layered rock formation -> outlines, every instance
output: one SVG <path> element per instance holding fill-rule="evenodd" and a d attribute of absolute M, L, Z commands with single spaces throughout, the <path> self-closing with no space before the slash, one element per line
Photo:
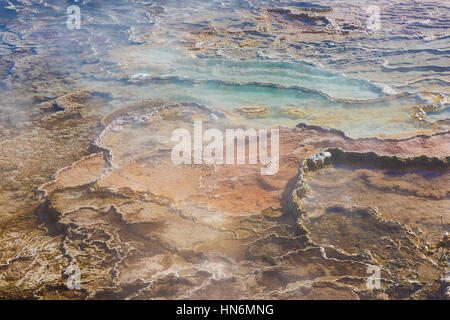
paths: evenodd
<path fill-rule="evenodd" d="M 443 1 L 377 2 L 382 9 L 381 29 L 369 30 L 366 4 L 352 1 L 302 3 L 287 1 L 183 1 L 111 1 L 81 1 L 82 29 L 67 30 L 66 4 L 56 0 L 42 2 L 8 1 L 0 9 L 0 179 L 0 298 L 53 299 L 257 298 L 294 299 L 342 298 L 347 299 L 440 299 L 449 297 L 448 251 L 449 211 L 448 160 L 450 145 L 448 129 L 448 5 Z M 277 175 L 261 176 L 261 165 L 173 165 L 171 134 L 177 127 L 192 130 L 192 122 L 201 119 L 205 129 L 287 126 L 280 128 L 280 165 Z M 370 265 L 381 268 L 381 288 L 371 289 L 367 287 Z M 67 282 L 75 266 L 81 270 L 81 290 L 68 289 Z"/>
<path fill-rule="evenodd" d="M 447 134 L 388 141 L 373 139 L 352 140 L 337 132 L 306 126 L 280 130 L 280 170 L 275 176 L 261 176 L 258 165 L 174 165 L 171 160 L 171 132 L 177 128 L 190 128 L 195 120 L 202 120 L 205 128 L 227 126 L 227 120 L 213 115 L 212 111 L 195 105 L 153 104 L 127 107 L 105 117 L 103 122 L 108 124 L 95 142 L 102 152 L 87 157 L 60 171 L 53 180 L 40 188 L 46 202 L 38 213 L 48 221 L 47 227 L 61 234 L 61 249 L 67 265 L 76 265 L 81 269 L 82 289 L 78 294 L 87 298 L 290 298 L 303 299 L 326 298 L 442 298 L 442 281 L 447 265 L 447 246 L 439 245 L 443 231 L 449 228 L 446 213 L 448 202 L 448 159 L 444 157 L 448 140 Z M 381 267 L 382 287 L 374 290 L 366 288 L 367 270 L 370 265 Z M 343 149 L 329 149 L 319 156 L 314 155 L 331 146 L 338 146 Z"/>

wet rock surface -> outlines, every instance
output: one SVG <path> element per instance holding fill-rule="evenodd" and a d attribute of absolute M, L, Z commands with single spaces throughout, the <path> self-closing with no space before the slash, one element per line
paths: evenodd
<path fill-rule="evenodd" d="M 416 138 L 402 141 L 353 140 L 337 133 L 315 128 L 280 129 L 280 170 L 275 176 L 260 176 L 258 165 L 173 165 L 170 156 L 170 133 L 173 128 L 189 128 L 195 120 L 202 119 L 205 128 L 213 124 L 215 128 L 228 120 L 211 117 L 212 112 L 192 105 L 164 104 L 160 106 L 142 104 L 116 113 L 122 115 L 103 130 L 96 142 L 104 154 L 94 154 L 59 172 L 54 181 L 39 188 L 45 193 L 46 205 L 43 212 L 56 214 L 57 223 L 65 227 L 60 243 L 67 263 L 79 266 L 82 271 L 82 296 L 88 298 L 129 298 L 133 299 L 162 298 L 276 298 L 315 299 L 340 297 L 347 299 L 386 298 L 441 298 L 440 281 L 447 267 L 447 247 L 438 247 L 439 235 L 436 230 L 449 228 L 444 216 L 448 199 L 447 159 L 440 157 L 441 150 L 428 151 L 429 155 L 403 159 L 400 151 L 396 154 L 388 149 L 409 145 L 408 152 L 414 152 L 412 146 L 442 138 L 438 136 Z M 380 266 L 382 288 L 367 290 L 367 270 L 370 265 Z M 425 175 L 419 168 L 436 172 L 435 180 L 420 182 Z M 401 171 L 401 179 L 389 180 L 378 175 L 394 175 L 393 168 Z M 338 149 L 321 150 L 333 145 L 352 151 L 347 153 Z M 365 156 L 364 150 L 377 150 L 382 156 L 372 153 Z M 417 197 L 428 202 L 419 207 Z M 402 200 L 416 207 L 412 212 Z M 355 164 L 340 168 L 339 162 Z M 318 145 L 305 144 L 310 138 Z M 414 185 L 407 184 L 414 174 Z M 375 190 L 368 192 L 361 185 Z M 392 192 L 401 187 L 404 192 Z"/>
<path fill-rule="evenodd" d="M 366 6 L 349 1 L 300 3 L 288 1 L 186 1 L 182 7 L 178 1 L 81 1 L 82 27 L 78 30 L 67 30 L 66 1 L 53 0 L 44 2 L 8 1 L 0 11 L 0 298 L 27 299 L 213 299 L 449 299 L 448 251 L 449 207 L 448 160 L 450 145 L 448 129 L 448 5 L 441 1 L 412 1 L 402 5 L 382 0 L 382 28 L 376 32 L 368 30 Z M 209 164 L 173 165 L 171 133 L 179 127 L 192 131 L 193 121 L 203 121 L 204 129 L 249 128 L 280 128 L 280 157 L 278 174 L 262 177 L 260 164 L 229 165 Z M 381 287 L 373 290 L 367 287 L 370 265 L 381 269 Z M 73 266 L 81 270 L 81 290 L 70 290 L 67 285 Z"/>

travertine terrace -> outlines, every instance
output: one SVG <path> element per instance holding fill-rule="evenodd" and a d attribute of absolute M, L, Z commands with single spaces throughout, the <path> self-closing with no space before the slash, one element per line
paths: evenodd
<path fill-rule="evenodd" d="M 450 221 L 449 149 L 450 90 L 448 2 L 444 1 L 352 1 L 190 0 L 186 1 L 88 0 L 77 2 L 82 16 L 80 28 L 68 28 L 66 2 L 16 0 L 0 4 L 0 242 L 0 299 L 449 299 L 450 293 L 448 260 Z M 170 156 L 175 144 L 170 135 L 179 127 L 192 131 L 194 121 L 202 121 L 204 129 L 279 129 L 279 170 L 273 175 L 261 175 L 261 164 L 174 164 Z M 372 4 L 381 8 L 381 26 L 375 31 L 366 7 Z M 381 269 L 380 288 L 367 286 L 370 265 Z M 71 266 L 80 268 L 80 290 L 67 287 Z"/>

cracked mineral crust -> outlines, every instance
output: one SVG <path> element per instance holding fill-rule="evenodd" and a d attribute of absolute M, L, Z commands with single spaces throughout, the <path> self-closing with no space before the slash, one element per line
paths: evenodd
<path fill-rule="evenodd" d="M 59 171 L 52 181 L 39 188 L 47 202 L 41 214 L 61 226 L 61 243 L 66 261 L 82 269 L 82 294 L 91 298 L 128 298 L 132 299 L 161 298 L 292 298 L 305 299 L 341 297 L 351 299 L 380 298 L 437 298 L 440 294 L 441 279 L 446 269 L 447 246 L 439 246 L 440 229 L 448 229 L 448 222 L 442 214 L 448 206 L 448 158 L 442 157 L 447 134 L 418 137 L 403 140 L 351 139 L 339 132 L 303 126 L 294 129 L 280 128 L 280 169 L 274 176 L 260 176 L 259 165 L 174 165 L 171 160 L 171 131 L 176 128 L 185 128 L 192 131 L 192 122 L 202 120 L 204 128 L 228 126 L 227 119 L 212 116 L 213 112 L 195 105 L 149 103 L 124 108 L 97 137 L 96 144 L 100 152 L 84 158 Z M 380 266 L 382 275 L 382 287 L 373 291 L 366 288 L 367 267 L 371 265 Z M 308 169 L 315 155 L 330 147 L 338 147 L 327 153 L 330 158 Z M 430 175 L 432 180 L 421 180 Z M 426 151 L 420 146 L 427 143 Z"/>

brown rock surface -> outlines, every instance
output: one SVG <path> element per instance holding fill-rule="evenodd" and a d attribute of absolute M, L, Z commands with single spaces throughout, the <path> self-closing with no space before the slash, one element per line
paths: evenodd
<path fill-rule="evenodd" d="M 430 284 L 439 282 L 446 268 L 446 252 L 433 246 L 438 236 L 436 229 L 441 215 L 448 220 L 448 202 L 447 163 L 437 158 L 447 154 L 448 134 L 440 134 L 400 140 L 350 139 L 338 131 L 304 126 L 293 129 L 280 128 L 280 171 L 272 176 L 260 176 L 259 165 L 174 165 L 170 159 L 171 131 L 177 128 L 191 128 L 194 120 L 202 119 L 204 128 L 226 128 L 227 119 L 211 120 L 210 111 L 191 105 L 165 105 L 157 110 L 153 104 L 142 105 L 123 112 L 105 128 L 95 142 L 109 160 L 105 162 L 99 154 L 87 157 L 60 172 L 51 183 L 41 188 L 47 191 L 48 206 L 43 215 L 54 213 L 65 228 L 62 244 L 67 260 L 81 268 L 83 293 L 90 298 L 302 298 L 379 298 L 438 297 L 439 293 Z M 439 170 L 439 174 L 430 180 L 421 172 L 402 173 L 401 179 L 395 179 L 384 169 L 365 169 L 363 160 L 359 161 L 361 167 L 323 168 L 308 174 L 305 200 L 296 200 L 290 196 L 298 182 L 298 173 L 304 159 L 329 147 L 335 147 L 354 152 L 374 151 L 387 163 L 392 160 L 417 156 L 430 165 L 427 170 Z M 373 264 L 382 267 L 382 289 L 368 290 L 366 286 L 367 268 Z M 417 204 L 417 197 L 429 201 L 411 211 L 405 203 Z M 296 201 L 305 201 L 300 212 L 291 205 Z M 320 208 L 325 207 L 325 213 L 316 213 L 316 200 Z M 79 172 L 89 172 L 88 176 L 80 178 Z M 364 188 L 372 188 L 369 198 Z"/>

